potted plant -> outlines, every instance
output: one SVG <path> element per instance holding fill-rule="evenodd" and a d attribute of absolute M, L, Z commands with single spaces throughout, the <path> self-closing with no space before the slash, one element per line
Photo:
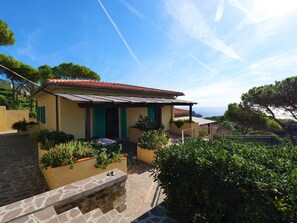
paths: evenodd
<path fill-rule="evenodd" d="M 159 127 L 155 121 L 146 116 L 139 115 L 138 121 L 135 124 L 135 125 L 129 128 L 129 141 L 136 143 L 138 143 L 138 139 L 142 136 L 143 132 L 151 130 L 155 130 L 159 129 Z"/>
<path fill-rule="evenodd" d="M 165 132 L 160 129 L 158 130 L 152 130 L 144 132 L 143 134 L 139 139 L 138 145 L 137 148 L 137 159 L 138 159 L 145 162 L 150 164 L 154 161 L 155 157 L 155 151 L 158 149 L 163 147 L 167 145 L 169 141 L 169 137 L 168 133 Z"/>
<path fill-rule="evenodd" d="M 124 158 L 121 150 L 121 146 L 117 145 L 113 145 L 102 148 L 94 147 L 91 143 L 78 141 L 69 141 L 69 142 L 58 144 L 46 151 L 40 160 L 40 166 L 46 181 L 50 189 L 57 188 L 86 178 L 112 169 L 117 168 L 127 173 L 127 161 L 125 156 Z"/>

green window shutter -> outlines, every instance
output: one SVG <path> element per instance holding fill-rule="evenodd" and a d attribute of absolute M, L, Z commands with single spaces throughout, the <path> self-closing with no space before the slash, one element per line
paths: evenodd
<path fill-rule="evenodd" d="M 42 116 L 43 120 L 44 125 L 46 122 L 46 110 L 44 105 L 43 108 L 43 118 Z"/>
<path fill-rule="evenodd" d="M 105 108 L 94 108 L 93 111 L 93 136 L 100 137 L 105 137 Z"/>
<path fill-rule="evenodd" d="M 39 109 L 39 120 L 40 122 L 45 124 L 45 106 L 40 106 Z"/>
<path fill-rule="evenodd" d="M 147 109 L 148 118 L 152 120 L 155 120 L 155 107 L 151 106 L 150 105 Z"/>
<path fill-rule="evenodd" d="M 40 107 L 38 105 L 37 110 L 37 119 L 39 123 L 41 121 L 40 116 Z"/>
<path fill-rule="evenodd" d="M 121 107 L 120 109 L 120 113 L 121 127 L 121 137 L 122 139 L 126 139 L 127 137 L 127 126 L 126 113 L 126 109 L 125 107 Z"/>

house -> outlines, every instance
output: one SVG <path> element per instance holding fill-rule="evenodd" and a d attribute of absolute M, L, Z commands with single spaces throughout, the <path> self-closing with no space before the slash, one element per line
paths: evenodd
<path fill-rule="evenodd" d="M 46 81 L 45 85 L 39 88 L 30 96 L 37 101 L 37 113 L 41 128 L 46 128 L 52 130 L 58 130 L 73 134 L 77 138 L 84 138 L 88 139 L 94 136 L 112 138 L 129 139 L 129 128 L 137 122 L 139 115 L 147 116 L 157 122 L 159 126 L 163 125 L 165 130 L 170 130 L 170 121 L 173 116 L 173 109 L 174 105 L 183 106 L 189 106 L 190 112 L 195 102 L 188 101 L 177 99 L 178 96 L 185 95 L 181 92 L 158 89 L 115 83 L 102 82 L 91 80 L 70 80 L 50 79 Z"/>

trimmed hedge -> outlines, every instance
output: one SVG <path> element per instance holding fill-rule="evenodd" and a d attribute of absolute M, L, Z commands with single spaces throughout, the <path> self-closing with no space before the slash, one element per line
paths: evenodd
<path fill-rule="evenodd" d="M 166 195 L 165 203 L 170 213 L 185 222 L 190 222 L 194 215 L 201 216 L 194 222 L 224 223 L 247 222 L 297 222 L 297 148 L 292 146 L 288 146 L 281 148 L 269 146 L 265 146 L 257 143 L 246 143 L 230 141 L 210 141 L 195 140 L 188 141 L 184 144 L 173 145 L 168 148 L 157 150 L 155 177 L 159 181 Z"/>
<path fill-rule="evenodd" d="M 34 133 L 33 136 L 33 137 L 36 142 L 41 144 L 42 148 L 43 149 L 47 150 L 55 146 L 55 145 L 59 145 L 59 144 L 68 142 L 74 139 L 74 136 L 71 134 L 66 134 L 65 132 L 61 131 L 50 131 L 47 129 L 42 129 L 39 131 Z"/>

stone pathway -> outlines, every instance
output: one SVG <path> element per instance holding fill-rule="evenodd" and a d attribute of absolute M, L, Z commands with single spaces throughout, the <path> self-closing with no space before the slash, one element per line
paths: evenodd
<path fill-rule="evenodd" d="M 38 165 L 37 150 L 37 146 L 35 142 L 27 135 L 5 134 L 0 135 L 0 206 L 6 205 L 19 200 L 30 197 L 34 195 L 42 193 L 48 190 L 48 188 L 41 172 Z"/>
<path fill-rule="evenodd" d="M 154 222 L 178 222 L 166 215 L 166 210 L 162 204 L 164 199 L 164 195 L 158 183 L 154 181 L 152 174 L 153 166 L 147 164 L 136 159 L 136 145 L 132 143 L 123 143 L 123 150 L 127 153 L 128 157 L 128 178 L 126 183 L 127 195 L 127 210 L 119 214 L 126 217 L 127 222 L 141 223 Z"/>

